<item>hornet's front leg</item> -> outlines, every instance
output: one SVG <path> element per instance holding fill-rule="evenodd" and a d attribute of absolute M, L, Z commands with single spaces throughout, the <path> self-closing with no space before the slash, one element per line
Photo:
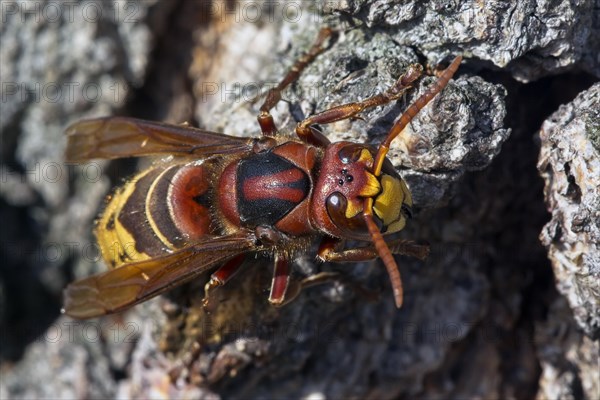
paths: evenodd
<path fill-rule="evenodd" d="M 343 249 L 343 242 L 337 239 L 329 238 L 322 241 L 317 254 L 317 258 L 325 262 L 336 262 L 340 263 L 349 262 L 359 262 L 377 259 L 379 255 L 376 249 L 372 246 L 350 249 Z M 420 244 L 409 240 L 398 239 L 386 243 L 392 254 L 403 255 L 417 258 L 424 260 L 429 254 L 430 249 L 428 245 Z"/>
<path fill-rule="evenodd" d="M 281 306 L 289 303 L 297 297 L 306 288 L 333 282 L 343 282 L 350 285 L 355 292 L 368 300 L 373 301 L 377 300 L 378 294 L 357 282 L 351 280 L 337 272 L 321 272 L 307 277 L 299 281 L 290 281 L 288 267 L 286 262 L 285 266 L 276 266 L 272 286 L 270 300 L 274 305 Z M 326 237 L 321 242 L 317 255 L 318 259 L 325 262 L 358 262 L 374 260 L 379 257 L 377 250 L 371 246 L 354 249 L 343 249 L 344 241 L 336 238 Z M 393 254 L 405 255 L 425 260 L 429 253 L 429 246 L 402 239 L 388 242 L 388 245 Z M 274 288 L 285 288 L 284 290 L 278 289 L 277 292 L 283 295 L 273 295 Z M 275 303 L 271 298 L 278 298 Z"/>
<path fill-rule="evenodd" d="M 307 277 L 298 281 L 290 281 L 285 298 L 278 306 L 286 305 L 296 299 L 302 291 L 308 288 L 326 284 L 338 283 L 342 283 L 350 286 L 353 291 L 368 301 L 377 301 L 379 298 L 379 293 L 370 289 L 369 289 L 360 283 L 352 280 L 338 272 L 326 272 L 324 271 Z"/>
<path fill-rule="evenodd" d="M 329 109 L 309 117 L 300 122 L 296 129 L 296 134 L 305 142 L 312 143 L 315 137 L 319 135 L 324 136 L 312 125 L 319 124 L 327 124 L 355 117 L 364 110 L 391 102 L 401 97 L 404 93 L 422 74 L 422 66 L 418 64 L 412 64 L 406 72 L 398 79 L 394 85 L 384 92 L 377 94 L 362 101 L 344 104 Z"/>
<path fill-rule="evenodd" d="M 343 250 L 343 242 L 334 238 L 327 238 L 322 241 L 317 257 L 323 261 L 338 262 L 356 262 L 373 260 L 381 256 L 376 248 L 371 246 L 353 249 Z M 420 244 L 410 241 L 400 239 L 388 242 L 386 244 L 391 254 L 398 254 L 411 256 L 421 259 L 425 259 L 429 253 L 429 246 Z M 402 282 L 398 271 L 398 280 L 393 284 L 394 294 L 397 299 L 402 299 L 403 295 L 403 291 Z"/>

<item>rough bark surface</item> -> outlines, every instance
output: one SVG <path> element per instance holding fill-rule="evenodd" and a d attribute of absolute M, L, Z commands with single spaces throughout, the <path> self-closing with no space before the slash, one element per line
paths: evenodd
<path fill-rule="evenodd" d="M 598 398 L 598 260 L 597 256 L 598 178 L 598 85 L 590 87 L 599 76 L 598 6 L 591 1 L 528 1 L 509 6 L 501 2 L 452 1 L 402 2 L 390 1 L 278 2 L 188 1 L 173 2 L 113 2 L 74 7 L 51 1 L 28 7 L 25 3 L 3 3 L 0 41 L 2 160 L 0 195 L 0 309 L 1 335 L 0 398 L 222 398 L 471 398 Z M 93 221 L 109 189 L 136 170 L 130 160 L 63 166 L 64 129 L 71 121 L 90 116 L 114 114 L 192 124 L 238 136 L 257 136 L 258 95 L 276 84 L 297 57 L 309 47 L 322 24 L 336 27 L 341 34 L 289 90 L 273 113 L 281 130 L 291 132 L 297 120 L 328 107 L 361 99 L 386 89 L 412 63 L 421 62 L 431 70 L 460 53 L 466 60 L 445 91 L 424 109 L 393 145 L 389 156 L 411 187 L 418 211 L 402 237 L 429 240 L 433 251 L 427 262 L 398 258 L 406 292 L 404 308 L 396 310 L 385 271 L 378 263 L 354 265 L 316 265 L 311 254 L 293 261 L 296 278 L 323 271 L 339 271 L 346 279 L 306 290 L 291 304 L 277 310 L 266 303 L 272 262 L 258 258 L 220 292 L 222 303 L 208 316 L 200 306 L 204 281 L 195 282 L 119 315 L 91 321 L 73 321 L 59 315 L 61 290 L 69 281 L 105 269 L 93 245 Z M 330 139 L 378 143 L 399 114 L 435 80 L 427 75 L 399 102 L 364 112 L 359 119 L 322 127 Z M 535 137 L 541 126 L 542 152 L 539 165 L 547 185 L 545 206 L 542 182 L 535 167 L 540 153 Z M 52 13 L 54 4 L 61 10 L 59 20 Z M 369 290 L 362 292 L 351 282 L 358 282 Z"/>
<path fill-rule="evenodd" d="M 541 240 L 548 250 L 560 291 L 568 300 L 579 326 L 592 338 L 600 338 L 600 84 L 596 84 L 588 90 L 582 93 L 572 102 L 563 106 L 547 120 L 543 124 L 540 132 L 541 152 L 538 167 L 545 182 L 545 199 L 552 218 L 545 226 L 541 234 Z"/>
<path fill-rule="evenodd" d="M 570 1 L 564 0 L 539 0 L 512 2 L 497 0 L 482 2 L 474 0 L 461 1 L 445 0 L 415 1 L 357 0 L 323 1 L 325 9 L 351 16 L 374 28 L 385 26 L 394 27 L 392 35 L 400 44 L 417 47 L 430 59 L 439 59 L 458 49 L 480 60 L 486 60 L 501 68 L 506 68 L 516 79 L 527 82 L 548 74 L 576 68 L 585 70 L 600 77 L 599 35 L 600 29 L 600 6 L 593 0 Z"/>

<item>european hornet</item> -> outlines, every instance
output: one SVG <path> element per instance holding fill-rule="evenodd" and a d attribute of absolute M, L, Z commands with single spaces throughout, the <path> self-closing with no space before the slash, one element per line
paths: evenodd
<path fill-rule="evenodd" d="M 381 258 L 389 274 L 397 307 L 402 306 L 403 290 L 399 271 L 392 253 L 425 258 L 430 250 L 427 246 L 404 240 L 385 241 L 382 236 L 400 231 L 411 216 L 412 198 L 407 186 L 386 156 L 391 143 L 418 112 L 445 87 L 461 63 L 461 56 L 456 57 L 435 83 L 401 115 L 377 149 L 364 144 L 329 141 L 315 126 L 355 117 L 364 110 L 396 100 L 422 75 L 422 67 L 415 63 L 386 91 L 359 102 L 340 105 L 304 119 L 295 128 L 297 138 L 280 134 L 269 111 L 280 101 L 282 91 L 298 78 L 303 69 L 324 51 L 332 30 L 324 27 L 309 51 L 297 61 L 278 86 L 268 92 L 258 118 L 262 136 L 255 138 L 241 138 L 194 128 L 120 117 L 111 117 L 80 121 L 68 128 L 67 161 L 78 162 L 99 158 L 109 159 L 163 155 L 172 156 L 142 171 L 113 194 L 96 226 L 95 232 L 103 257 L 111 270 L 71 283 L 64 292 L 64 313 L 77 318 L 90 318 L 121 311 L 184 283 L 218 266 L 205 287 L 205 301 L 209 300 L 211 290 L 226 283 L 239 268 L 247 252 L 274 257 L 274 270 L 269 300 L 274 305 L 283 305 L 290 280 L 289 261 L 297 254 L 306 251 L 315 239 L 321 238 L 317 258 L 322 261 L 355 262 Z M 344 249 L 345 239 L 372 242 L 372 246 Z"/>

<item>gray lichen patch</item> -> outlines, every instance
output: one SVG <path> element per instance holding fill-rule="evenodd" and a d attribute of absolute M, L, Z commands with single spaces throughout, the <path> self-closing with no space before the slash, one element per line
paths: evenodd
<path fill-rule="evenodd" d="M 574 101 L 563 106 L 545 121 L 540 131 L 541 149 L 538 168 L 546 183 L 545 192 L 546 204 L 552 215 L 551 221 L 547 223 L 540 236 L 543 243 L 548 249 L 556 277 L 559 291 L 566 296 L 574 312 L 576 321 L 587 334 L 597 338 L 600 332 L 600 153 L 595 143 L 594 133 L 598 128 L 600 104 L 600 84 L 596 84 L 584 92 L 580 93 Z"/>
<path fill-rule="evenodd" d="M 597 2 L 590 0 L 573 1 L 563 0 L 544 1 L 534 0 L 510 2 L 499 0 L 481 2 L 476 0 L 458 1 L 444 1 L 440 0 L 395 2 L 376 0 L 349 0 L 329 1 L 322 1 L 324 12 L 339 13 L 352 16 L 370 27 L 385 26 L 399 43 L 417 48 L 431 59 L 440 59 L 459 50 L 473 58 L 490 61 L 498 67 L 508 68 L 515 78 L 524 81 L 533 80 L 550 73 L 580 67 L 600 77 L 600 60 L 598 56 L 600 43 L 597 39 L 600 31 L 600 13 Z"/>

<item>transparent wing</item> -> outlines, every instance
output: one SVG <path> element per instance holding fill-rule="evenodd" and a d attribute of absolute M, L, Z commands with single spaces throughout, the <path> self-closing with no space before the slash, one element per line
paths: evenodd
<path fill-rule="evenodd" d="M 66 131 L 68 139 L 66 158 L 68 162 L 81 162 L 95 158 L 110 159 L 166 154 L 185 155 L 227 154 L 250 150 L 254 139 L 235 137 L 219 133 L 207 131 L 183 125 L 174 125 L 123 117 L 108 117 L 80 121 L 70 126 Z"/>
<path fill-rule="evenodd" d="M 231 235 L 222 237 L 208 236 L 199 242 L 167 255 L 139 262 L 130 263 L 109 271 L 77 281 L 68 285 L 63 294 L 64 300 L 64 307 L 63 312 L 74 318 L 90 318 L 118 312 L 158 295 L 174 287 L 189 281 L 215 266 L 224 262 L 237 255 L 256 249 L 254 238 L 247 236 L 238 236 Z"/>

